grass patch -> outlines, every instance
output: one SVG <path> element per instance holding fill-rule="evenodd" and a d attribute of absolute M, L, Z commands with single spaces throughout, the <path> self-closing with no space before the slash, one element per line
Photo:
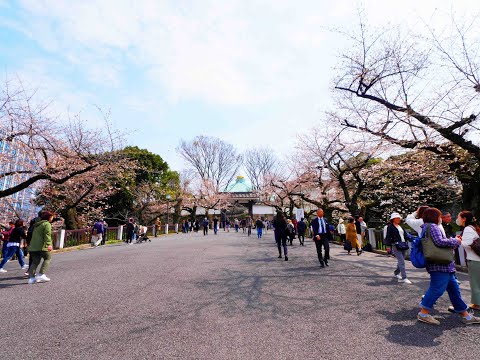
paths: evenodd
<path fill-rule="evenodd" d="M 104 243 L 107 244 L 114 244 L 124 242 L 121 240 L 108 240 Z"/>

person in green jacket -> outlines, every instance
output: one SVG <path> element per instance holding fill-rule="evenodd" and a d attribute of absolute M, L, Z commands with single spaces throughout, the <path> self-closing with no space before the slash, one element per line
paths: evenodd
<path fill-rule="evenodd" d="M 51 223 L 54 217 L 53 213 L 49 211 L 41 211 L 40 220 L 35 223 L 31 241 L 28 248 L 29 252 L 32 257 L 32 265 L 29 269 L 29 275 L 28 284 L 47 282 L 51 280 L 45 275 L 45 273 L 50 265 L 53 247 L 52 236 L 52 228 Z M 43 262 L 39 273 L 36 277 L 36 270 L 43 258 Z"/>

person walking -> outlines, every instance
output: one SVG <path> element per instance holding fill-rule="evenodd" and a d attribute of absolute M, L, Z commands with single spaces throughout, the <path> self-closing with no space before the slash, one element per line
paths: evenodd
<path fill-rule="evenodd" d="M 20 246 L 22 239 L 26 239 L 26 230 L 22 219 L 19 219 L 13 224 L 6 247 L 7 250 L 5 255 L 0 263 L 0 273 L 5 273 L 8 271 L 4 269 L 5 264 L 13 257 L 13 255 L 17 254 L 21 269 L 28 269 L 28 266 L 25 264 L 22 249 L 21 251 Z"/>
<path fill-rule="evenodd" d="M 255 224 L 257 231 L 257 237 L 258 239 L 262 238 L 263 232 L 264 224 L 260 217 L 258 217 Z"/>
<path fill-rule="evenodd" d="M 274 235 L 276 241 L 279 254 L 278 258 L 282 258 L 282 246 L 284 251 L 285 261 L 288 261 L 287 237 L 286 229 L 287 227 L 287 223 L 284 215 L 282 211 L 277 211 L 276 217 L 273 219 Z M 263 227 L 263 222 L 262 225 Z"/>
<path fill-rule="evenodd" d="M 213 220 L 214 234 L 217 235 L 218 231 L 218 218 L 215 216 Z"/>
<path fill-rule="evenodd" d="M 252 219 L 249 215 L 246 220 L 247 234 L 247 236 L 250 236 L 251 234 L 252 227 L 253 223 Z"/>
<path fill-rule="evenodd" d="M 97 219 L 97 220 L 91 230 L 91 243 L 92 243 L 94 247 L 98 247 L 100 243 L 102 243 L 104 236 L 105 230 L 103 225 L 103 221 L 101 219 Z"/>
<path fill-rule="evenodd" d="M 390 221 L 387 227 L 386 235 L 384 240 L 384 244 L 391 245 L 392 249 L 392 254 L 396 257 L 397 261 L 397 266 L 394 272 L 394 276 L 398 279 L 398 282 L 411 285 L 412 283 L 407 277 L 405 265 L 405 259 L 408 248 L 406 244 L 408 244 L 406 240 L 409 236 L 400 225 L 402 218 L 399 213 L 393 212 L 390 217 Z"/>
<path fill-rule="evenodd" d="M 209 221 L 207 217 L 205 217 L 202 223 L 203 228 L 203 232 L 204 236 L 208 235 L 209 223 Z"/>
<path fill-rule="evenodd" d="M 358 242 L 359 242 L 361 248 L 362 240 L 362 231 L 361 220 L 360 222 L 361 217 L 358 215 L 356 216 L 355 217 L 355 223 L 357 235 Z"/>
<path fill-rule="evenodd" d="M 235 232 L 238 233 L 239 229 L 239 221 L 236 217 L 234 220 L 234 224 Z"/>
<path fill-rule="evenodd" d="M 161 230 L 161 222 L 159 217 L 158 216 L 155 220 L 154 227 L 154 237 L 158 237 L 157 236 Z"/>
<path fill-rule="evenodd" d="M 311 223 L 313 240 L 315 244 L 318 258 L 320 263 L 320 267 L 328 266 L 329 254 L 329 241 L 332 240 L 332 236 L 329 230 L 329 225 L 324 217 L 324 213 L 323 209 L 317 209 L 317 218 L 313 219 Z M 322 246 L 324 250 L 324 254 L 322 257 Z"/>
<path fill-rule="evenodd" d="M 133 218 L 129 218 L 129 220 L 127 224 L 126 225 L 126 243 L 128 244 L 132 244 L 132 239 L 133 241 L 135 227 L 134 224 L 134 220 Z"/>
<path fill-rule="evenodd" d="M 34 225 L 36 222 L 41 220 L 41 215 L 42 211 L 38 211 L 38 216 L 34 218 L 30 221 L 29 226 L 27 232 L 26 243 L 27 247 L 26 248 L 28 253 L 28 247 L 30 244 L 34 228 Z M 32 264 L 32 256 L 29 256 L 29 262 L 28 267 L 30 268 Z M 27 272 L 23 275 L 28 276 L 28 272 Z"/>
<path fill-rule="evenodd" d="M 230 225 L 230 221 L 227 217 L 226 224 L 226 228 L 227 232 L 230 232 L 230 228 L 231 224 Z"/>
<path fill-rule="evenodd" d="M 480 227 L 472 212 L 468 211 L 463 211 L 458 214 L 456 221 L 457 226 L 465 227 L 461 236 L 462 240 L 461 245 L 465 249 L 468 266 L 468 272 L 470 281 L 471 295 L 471 302 L 469 306 L 471 309 L 480 310 L 480 255 L 474 252 L 471 247 L 474 241 L 480 238 Z"/>
<path fill-rule="evenodd" d="M 468 312 L 468 307 L 462 299 L 458 282 L 454 276 L 456 270 L 454 260 L 447 264 L 440 264 L 427 262 L 426 269 L 430 275 L 430 286 L 420 303 L 421 307 L 420 311 L 417 315 L 417 320 L 428 324 L 437 325 L 441 323 L 430 314 L 436 301 L 447 291 L 455 313 L 459 313 L 462 317 L 462 321 L 466 324 L 480 324 L 480 318 L 476 317 Z M 442 213 L 437 208 L 427 208 L 423 213 L 423 219 L 424 223 L 422 230 L 429 231 L 431 240 L 438 247 L 447 248 L 456 249 L 462 242 L 461 237 L 451 238 L 446 238 L 440 229 Z"/>
<path fill-rule="evenodd" d="M 356 228 L 355 223 L 355 219 L 352 217 L 350 217 L 346 226 L 345 227 L 345 236 L 346 242 L 349 242 L 351 246 L 346 248 L 352 249 L 355 248 L 358 256 L 361 254 L 361 249 L 359 249 L 358 244 L 358 240 Z M 350 255 L 351 250 L 347 250 L 347 254 Z"/>
<path fill-rule="evenodd" d="M 293 244 L 293 240 L 295 236 L 295 227 L 291 219 L 288 219 L 287 222 L 287 239 L 290 243 L 290 246 L 294 245 Z"/>
<path fill-rule="evenodd" d="M 32 265 L 29 269 L 29 275 L 28 284 L 47 282 L 51 280 L 46 276 L 46 272 L 50 266 L 53 248 L 52 235 L 52 228 L 51 223 L 54 217 L 54 213 L 47 211 L 43 211 L 41 215 L 41 220 L 35 223 L 31 241 L 28 250 L 30 254 L 33 258 Z M 36 272 L 43 258 L 43 262 L 37 277 Z"/>
<path fill-rule="evenodd" d="M 5 258 L 7 253 L 7 245 L 9 241 L 9 238 L 11 234 L 13 231 L 15 222 L 10 220 L 8 228 L 3 225 L 2 225 L 5 229 L 5 230 L 1 232 L 2 236 L 3 243 L 2 248 L 2 258 Z"/>
<path fill-rule="evenodd" d="M 344 222 L 345 221 L 341 218 L 340 217 L 337 227 L 337 232 L 339 235 L 340 239 L 342 243 L 345 243 L 346 239 L 346 228 Z"/>
<path fill-rule="evenodd" d="M 304 246 L 305 238 L 305 237 L 307 226 L 304 220 L 304 218 L 300 218 L 302 219 L 297 223 L 297 229 L 299 241 L 301 246 Z"/>

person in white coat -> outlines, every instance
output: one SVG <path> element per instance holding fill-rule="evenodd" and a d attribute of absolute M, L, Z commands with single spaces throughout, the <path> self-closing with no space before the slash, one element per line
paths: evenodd
<path fill-rule="evenodd" d="M 346 228 L 344 222 L 344 221 L 341 217 L 337 226 L 337 232 L 339 235 L 342 243 L 344 243 L 346 239 Z"/>
<path fill-rule="evenodd" d="M 427 206 L 420 206 L 416 211 L 411 214 L 407 215 L 406 219 L 405 220 L 406 224 L 409 226 L 420 236 L 420 235 L 422 231 L 422 226 L 424 223 L 423 219 L 422 219 L 424 211 L 428 208 L 430 207 Z"/>
<path fill-rule="evenodd" d="M 468 271 L 470 279 L 471 295 L 471 301 L 470 308 L 480 310 L 480 256 L 472 250 L 471 246 L 474 241 L 480 237 L 480 227 L 477 223 L 473 213 L 469 211 L 463 211 L 458 214 L 456 222 L 457 226 L 463 226 L 464 228 L 462 235 L 462 246 L 465 250 L 468 264 Z"/>

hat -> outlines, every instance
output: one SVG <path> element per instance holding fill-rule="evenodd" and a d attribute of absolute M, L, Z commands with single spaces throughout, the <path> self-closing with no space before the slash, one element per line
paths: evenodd
<path fill-rule="evenodd" d="M 395 212 L 391 214 L 390 219 L 391 220 L 397 218 L 403 219 L 402 218 L 402 217 L 399 213 Z"/>

